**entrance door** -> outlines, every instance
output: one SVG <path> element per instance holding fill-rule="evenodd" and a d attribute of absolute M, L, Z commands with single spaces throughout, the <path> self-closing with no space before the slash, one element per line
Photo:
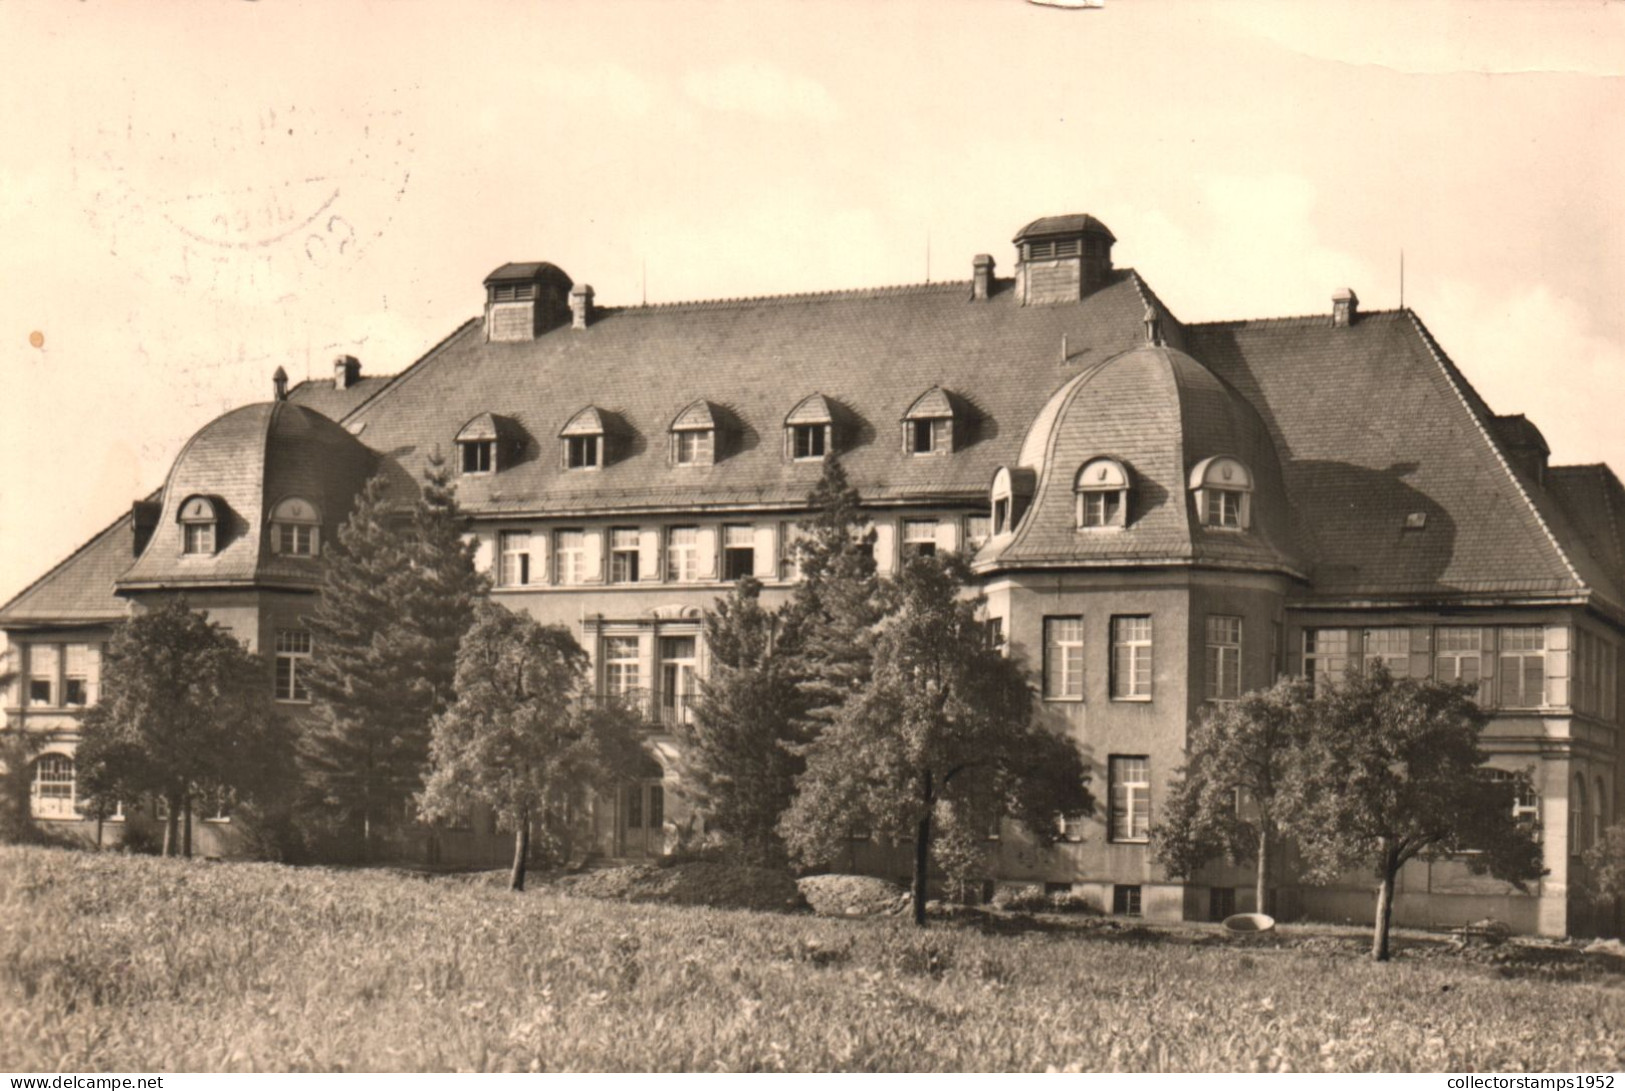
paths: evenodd
<path fill-rule="evenodd" d="M 663 636 L 660 640 L 661 674 L 661 723 L 668 727 L 691 722 L 690 706 L 696 689 L 695 678 L 697 663 L 697 638 L 693 636 Z"/>
<path fill-rule="evenodd" d="M 620 857 L 639 858 L 663 855 L 665 848 L 664 827 L 665 823 L 663 782 L 657 780 L 650 780 L 620 788 Z"/>

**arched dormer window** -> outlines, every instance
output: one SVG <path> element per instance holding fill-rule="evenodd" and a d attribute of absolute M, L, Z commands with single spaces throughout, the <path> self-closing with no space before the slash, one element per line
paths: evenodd
<path fill-rule="evenodd" d="M 606 463 L 606 431 L 602 413 L 596 407 L 588 406 L 577 413 L 561 430 L 563 467 L 572 470 L 597 470 Z"/>
<path fill-rule="evenodd" d="M 833 412 L 829 403 L 821 394 L 814 394 L 801 401 L 785 419 L 785 449 L 787 458 L 799 461 L 823 460 L 835 447 Z"/>
<path fill-rule="evenodd" d="M 709 466 L 714 464 L 719 436 L 716 415 L 710 402 L 699 400 L 686 407 L 673 421 L 670 427 L 670 459 L 672 464 L 682 466 Z"/>
<path fill-rule="evenodd" d="M 1126 525 L 1129 477 L 1125 467 L 1117 460 L 1107 457 L 1092 459 L 1081 468 L 1075 480 L 1075 489 L 1077 509 L 1077 524 L 1080 529 L 1120 528 Z"/>
<path fill-rule="evenodd" d="M 273 553 L 290 556 L 313 557 L 319 555 L 320 516 L 314 505 L 303 499 L 294 497 L 282 500 L 273 508 L 271 516 L 271 548 Z"/>
<path fill-rule="evenodd" d="M 182 525 L 183 555 L 192 556 L 211 556 L 215 554 L 218 546 L 220 517 L 218 506 L 214 500 L 205 496 L 192 496 L 181 504 L 176 520 Z"/>
<path fill-rule="evenodd" d="M 1250 509 L 1253 486 L 1252 476 L 1246 467 L 1234 458 L 1218 456 L 1202 460 L 1192 469 L 1189 484 L 1194 496 L 1198 518 L 1202 525 L 1214 528 L 1244 530 L 1250 526 Z"/>
<path fill-rule="evenodd" d="M 955 447 L 955 411 L 951 397 L 939 387 L 933 387 L 920 396 L 909 408 L 902 419 L 904 452 L 911 455 L 936 455 L 952 453 Z"/>
<path fill-rule="evenodd" d="M 1032 495 L 1036 476 L 1031 469 L 1000 467 L 995 474 L 991 489 L 992 533 L 996 537 L 1013 532 L 1024 514 Z"/>
<path fill-rule="evenodd" d="M 465 424 L 454 439 L 460 451 L 460 464 L 462 473 L 466 475 L 494 473 L 498 468 L 499 431 L 495 417 L 489 411 L 478 415 Z"/>

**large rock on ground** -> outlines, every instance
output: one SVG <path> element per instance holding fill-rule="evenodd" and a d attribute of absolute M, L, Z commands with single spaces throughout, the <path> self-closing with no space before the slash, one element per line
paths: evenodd
<path fill-rule="evenodd" d="M 883 915 L 903 912 L 909 907 L 909 893 L 897 884 L 870 876 L 831 874 L 805 877 L 798 882 L 801 893 L 816 914 L 823 916 L 848 917 Z"/>

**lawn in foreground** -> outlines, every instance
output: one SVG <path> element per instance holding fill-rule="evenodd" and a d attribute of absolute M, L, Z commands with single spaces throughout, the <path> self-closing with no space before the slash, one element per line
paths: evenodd
<path fill-rule="evenodd" d="M 615 903 L 393 874 L 0 848 L 0 1070 L 696 1070 L 825 1069 L 1432 1070 L 1613 1071 L 1625 1063 L 1625 976 L 1587 961 L 1545 968 L 1477 964 L 1405 951 L 1388 966 L 1363 960 L 1356 944 L 1322 949 L 1243 949 L 1055 931 L 1001 935 L 937 924 L 921 935 L 906 924 Z"/>

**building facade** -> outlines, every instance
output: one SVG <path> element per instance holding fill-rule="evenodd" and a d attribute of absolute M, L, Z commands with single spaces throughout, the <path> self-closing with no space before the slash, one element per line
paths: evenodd
<path fill-rule="evenodd" d="M 485 308 L 398 376 L 373 379 L 342 357 L 332 379 L 275 386 L 275 400 L 230 412 L 202 429 L 177 459 L 165 486 L 0 609 L 17 679 L 6 702 L 8 729 L 41 733 L 34 812 L 43 820 L 111 843 L 150 815 L 91 822 L 76 811 L 72 754 L 78 716 L 96 699 L 98 648 L 112 623 L 154 598 L 183 592 L 267 658 L 267 687 L 296 714 L 308 700 L 299 681 L 320 555 L 369 475 L 381 472 L 405 502 L 432 451 L 451 457 L 495 601 L 571 629 L 593 656 L 599 693 L 641 707 L 667 771 L 707 660 L 701 614 L 742 575 L 762 580 L 766 605 L 782 604 L 795 584 L 797 523 L 826 460 L 837 454 L 863 498 L 883 575 L 915 553 L 958 551 L 970 557 L 996 640 L 1031 669 L 1040 716 L 1083 746 L 1101 811 L 1046 848 L 1009 825 L 989 837 L 988 880 L 1073 888 L 1111 912 L 1201 920 L 1251 908 L 1251 870 L 1216 865 L 1186 883 L 1153 864 L 1148 841 L 1193 723 L 1207 709 L 1291 673 L 1326 679 L 1380 659 L 1397 673 L 1476 681 L 1493 717 L 1484 735 L 1496 769 L 1531 771 L 1537 791 L 1517 806 L 1540 825 L 1548 875 L 1524 894 L 1448 860 L 1408 866 L 1394 908 L 1400 923 L 1445 925 L 1492 915 L 1524 931 L 1554 935 L 1614 928 L 1572 895 L 1580 854 L 1612 819 L 1622 787 L 1619 648 L 1625 636 L 1625 490 L 1607 466 L 1550 466 L 1543 436 L 1525 417 L 1493 414 L 1413 312 L 1362 312 L 1352 291 L 1338 292 L 1320 316 L 1183 324 L 1135 271 L 1113 266 L 1114 235 L 1091 215 L 1037 219 L 1016 234 L 1013 278 L 979 254 L 968 281 L 755 299 L 601 308 L 591 290 L 548 263 L 504 264 L 485 280 Z M 651 775 L 582 818 L 599 855 L 639 859 L 666 853 L 687 821 L 671 771 Z M 1287 861 L 1279 878 L 1282 914 L 1370 920 L 1368 877 L 1316 888 L 1297 882 Z M 433 836 L 445 863 L 498 861 L 505 846 L 475 818 Z M 855 838 L 848 866 L 900 875 L 905 851 Z M 231 816 L 219 812 L 200 823 L 203 852 L 232 852 Z"/>

